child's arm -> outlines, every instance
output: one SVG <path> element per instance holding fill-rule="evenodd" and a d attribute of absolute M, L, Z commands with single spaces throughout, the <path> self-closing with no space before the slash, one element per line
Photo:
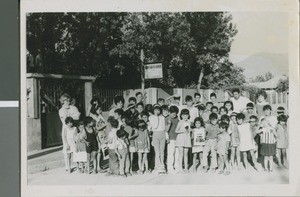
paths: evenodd
<path fill-rule="evenodd" d="M 129 140 L 136 139 L 134 138 L 138 137 L 138 132 L 137 131 L 133 132 L 134 130 L 133 128 L 130 136 L 129 135 Z M 132 134 L 133 133 L 135 134 Z"/>
<path fill-rule="evenodd" d="M 271 131 L 277 139 L 278 136 L 278 131 L 277 133 L 276 129 L 271 128 Z"/>
<path fill-rule="evenodd" d="M 122 157 L 118 150 L 118 148 L 115 148 L 115 153 L 116 153 L 118 158 L 121 159 L 122 159 Z"/>
<path fill-rule="evenodd" d="M 67 135 L 65 129 L 63 129 L 62 137 L 63 135 L 62 139 L 63 141 L 63 145 L 64 143 L 66 146 L 67 151 L 69 148 L 69 146 L 67 140 Z"/>
<path fill-rule="evenodd" d="M 182 133 L 182 131 L 180 130 L 182 122 L 180 121 L 177 126 L 175 130 L 175 133 Z"/>
<path fill-rule="evenodd" d="M 147 136 L 147 147 L 150 152 L 150 138 L 149 138 L 149 132 Z M 148 131 L 147 131 L 148 132 Z"/>

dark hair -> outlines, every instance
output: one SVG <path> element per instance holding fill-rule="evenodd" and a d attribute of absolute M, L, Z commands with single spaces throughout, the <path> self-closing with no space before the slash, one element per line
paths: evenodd
<path fill-rule="evenodd" d="M 124 105 L 125 101 L 123 97 L 124 96 L 115 96 L 114 98 L 114 102 L 116 106 L 118 104 L 116 103 L 122 102 Z"/>
<path fill-rule="evenodd" d="M 137 125 L 136 123 L 138 129 L 141 128 L 144 130 L 147 129 L 147 123 L 143 120 L 141 119 L 137 121 Z"/>
<path fill-rule="evenodd" d="M 232 112 L 230 115 L 230 117 L 235 116 L 236 118 L 237 114 L 236 112 Z"/>
<path fill-rule="evenodd" d="M 132 100 L 133 101 L 136 103 L 137 101 L 135 97 L 130 97 L 128 100 L 129 104 Z"/>
<path fill-rule="evenodd" d="M 146 104 L 144 108 L 145 112 L 147 112 L 149 116 L 149 112 L 152 112 L 153 110 L 153 108 L 151 104 Z"/>
<path fill-rule="evenodd" d="M 159 104 L 154 104 L 152 110 L 153 108 L 153 112 L 151 113 L 154 113 L 154 110 L 157 109 L 160 111 L 161 114 L 162 112 L 161 106 L 157 105 Z"/>
<path fill-rule="evenodd" d="M 284 121 L 282 122 L 287 122 L 288 118 L 288 116 L 281 114 L 283 115 L 279 115 L 277 119 L 279 121 L 277 122 Z"/>
<path fill-rule="evenodd" d="M 158 98 L 157 101 L 157 103 L 161 101 L 165 102 L 164 101 L 166 100 L 162 98 Z"/>
<path fill-rule="evenodd" d="M 144 109 L 144 104 L 141 102 L 140 102 L 136 104 L 136 108 L 138 106 L 142 106 Z"/>
<path fill-rule="evenodd" d="M 78 123 L 78 126 L 83 125 L 84 125 L 83 119 L 82 121 L 81 119 Z"/>
<path fill-rule="evenodd" d="M 229 116 L 225 114 L 226 115 L 222 115 L 220 119 L 222 123 L 223 122 L 225 121 L 228 122 L 230 121 L 230 117 Z"/>
<path fill-rule="evenodd" d="M 141 117 L 145 116 L 149 117 L 149 115 L 146 111 L 142 111 L 140 114 Z"/>
<path fill-rule="evenodd" d="M 215 109 L 218 111 L 218 107 L 216 106 L 212 106 L 211 109 L 212 112 L 214 108 Z"/>
<path fill-rule="evenodd" d="M 95 115 L 97 115 L 97 111 L 99 108 L 103 108 L 99 105 L 101 104 L 97 105 L 93 104 L 90 110 L 90 114 L 91 113 Z"/>
<path fill-rule="evenodd" d="M 225 107 L 223 106 L 219 108 L 219 112 L 222 110 L 220 109 L 224 109 L 226 113 L 228 113 L 228 109 Z"/>
<path fill-rule="evenodd" d="M 171 107 L 170 105 L 169 111 L 170 113 L 174 113 L 178 114 L 179 110 L 177 106 L 172 105 Z"/>
<path fill-rule="evenodd" d="M 126 115 L 124 115 L 123 114 L 122 119 L 124 119 L 125 124 L 129 126 L 132 124 L 132 119 Z"/>
<path fill-rule="evenodd" d="M 123 116 L 124 112 L 124 110 L 119 108 L 117 109 L 116 110 L 115 108 L 114 113 L 120 114 L 118 115 Z"/>
<path fill-rule="evenodd" d="M 210 94 L 210 97 L 218 97 L 215 95 L 217 94 L 213 92 L 213 93 Z"/>
<path fill-rule="evenodd" d="M 185 102 L 193 101 L 193 100 L 192 96 L 188 95 L 185 97 Z"/>
<path fill-rule="evenodd" d="M 281 106 L 280 105 L 277 109 L 277 111 L 281 111 L 284 112 L 285 110 L 285 108 Z"/>
<path fill-rule="evenodd" d="M 247 103 L 246 108 L 254 108 L 254 104 L 252 102 L 248 102 L 250 103 Z"/>
<path fill-rule="evenodd" d="M 258 117 L 254 115 L 252 115 L 248 118 L 251 119 L 259 120 L 258 119 Z"/>
<path fill-rule="evenodd" d="M 213 103 L 209 101 L 209 102 L 206 103 L 206 106 L 209 104 L 213 105 Z"/>
<path fill-rule="evenodd" d="M 66 117 L 65 122 L 65 124 L 71 123 L 74 124 L 74 119 L 71 117 Z"/>
<path fill-rule="evenodd" d="M 198 96 L 201 97 L 201 94 L 197 92 L 195 94 L 194 92 L 194 97 Z"/>
<path fill-rule="evenodd" d="M 242 113 L 238 113 L 236 116 L 237 119 L 243 119 L 244 120 L 245 119 L 245 115 Z"/>
<path fill-rule="evenodd" d="M 231 107 L 230 110 L 233 110 L 233 105 L 232 101 L 228 100 L 229 101 L 225 101 L 223 105 L 225 108 L 225 105 L 229 103 L 230 105 L 231 103 Z"/>
<path fill-rule="evenodd" d="M 204 122 L 202 118 L 200 117 L 196 117 L 194 120 L 194 126 L 198 120 L 199 122 L 200 120 L 201 127 L 204 127 Z"/>
<path fill-rule="evenodd" d="M 142 93 L 141 92 L 137 92 L 135 95 L 137 98 L 138 95 L 142 95 Z"/>
<path fill-rule="evenodd" d="M 233 94 L 235 92 L 240 93 L 240 89 L 238 88 L 234 88 L 232 91 Z"/>
<path fill-rule="evenodd" d="M 211 113 L 209 116 L 209 118 L 210 122 L 212 120 L 218 119 L 218 115 L 215 113 Z"/>
<path fill-rule="evenodd" d="M 219 128 L 222 128 L 227 130 L 228 128 L 228 124 L 226 122 L 222 122 L 219 124 Z"/>
<path fill-rule="evenodd" d="M 180 115 L 181 120 L 182 119 L 182 115 L 188 115 L 188 120 L 190 118 L 190 114 L 188 109 L 182 109 Z"/>
<path fill-rule="evenodd" d="M 266 91 L 262 90 L 260 90 L 257 94 L 256 98 L 257 96 L 257 98 L 261 95 L 266 99 L 267 98 L 267 94 Z"/>
<path fill-rule="evenodd" d="M 115 119 L 112 119 L 110 122 L 112 127 L 114 128 L 118 128 L 119 124 L 119 121 Z"/>
<path fill-rule="evenodd" d="M 101 103 L 99 98 L 95 97 L 93 97 L 90 102 L 91 105 L 94 105 L 94 102 L 97 101 L 99 105 Z"/>
<path fill-rule="evenodd" d="M 118 130 L 117 130 L 116 134 L 118 138 L 121 138 L 128 135 L 128 133 L 122 128 Z"/>
<path fill-rule="evenodd" d="M 111 121 L 116 118 L 112 117 L 114 116 L 110 116 L 107 118 L 107 122 L 111 124 Z"/>
<path fill-rule="evenodd" d="M 90 123 L 95 120 L 91 117 L 90 116 L 86 116 L 83 120 L 84 125 L 85 127 Z"/>
<path fill-rule="evenodd" d="M 169 111 L 169 109 L 168 105 L 163 105 L 161 106 L 162 110 L 166 110 Z"/>
<path fill-rule="evenodd" d="M 197 107 L 199 111 L 202 110 L 204 111 L 205 110 L 205 106 L 201 104 L 202 105 L 200 105 Z"/>
<path fill-rule="evenodd" d="M 268 109 L 271 110 L 272 110 L 272 109 L 271 105 L 264 105 L 263 107 L 263 111 L 268 110 Z"/>

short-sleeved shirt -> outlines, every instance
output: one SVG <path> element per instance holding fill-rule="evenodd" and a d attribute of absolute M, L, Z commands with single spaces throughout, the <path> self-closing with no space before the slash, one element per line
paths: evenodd
<path fill-rule="evenodd" d="M 201 146 L 205 145 L 205 128 L 203 127 L 199 128 L 194 128 L 193 131 L 194 140 L 193 141 L 193 146 Z"/>
<path fill-rule="evenodd" d="M 177 136 L 177 133 L 175 131 L 177 126 L 179 122 L 178 118 L 176 117 L 174 118 L 170 118 L 169 120 L 171 121 L 171 125 L 169 131 L 169 140 L 176 140 Z"/>
<path fill-rule="evenodd" d="M 230 136 L 227 132 L 223 132 L 223 133 L 218 134 L 217 143 L 217 151 L 220 152 L 227 152 L 226 148 L 227 143 L 231 141 Z"/>
<path fill-rule="evenodd" d="M 252 101 L 251 101 L 246 97 L 240 96 L 239 99 L 236 100 L 236 99 L 232 97 L 232 98 L 229 99 L 232 101 L 233 105 L 233 111 L 237 113 L 241 113 L 246 107 L 247 103 L 251 102 L 252 103 Z"/>
<path fill-rule="evenodd" d="M 206 133 L 206 138 L 209 139 L 217 139 L 217 138 L 219 131 L 219 126 L 217 123 L 216 125 L 208 124 L 205 129 Z"/>

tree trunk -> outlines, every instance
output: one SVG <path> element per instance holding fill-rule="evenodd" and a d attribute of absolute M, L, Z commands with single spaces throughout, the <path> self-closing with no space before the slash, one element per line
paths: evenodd
<path fill-rule="evenodd" d="M 204 70 L 202 67 L 200 73 L 197 87 L 197 91 L 200 91 L 201 85 L 202 80 L 204 75 Z"/>

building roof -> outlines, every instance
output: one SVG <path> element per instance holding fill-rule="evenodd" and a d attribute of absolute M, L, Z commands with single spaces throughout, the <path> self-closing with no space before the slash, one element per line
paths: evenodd
<path fill-rule="evenodd" d="M 277 85 L 279 81 L 279 80 L 283 80 L 287 79 L 287 76 L 283 75 L 281 76 L 275 77 L 267 81 L 263 82 L 249 83 L 249 85 L 252 85 L 258 87 L 262 89 L 276 89 Z"/>

